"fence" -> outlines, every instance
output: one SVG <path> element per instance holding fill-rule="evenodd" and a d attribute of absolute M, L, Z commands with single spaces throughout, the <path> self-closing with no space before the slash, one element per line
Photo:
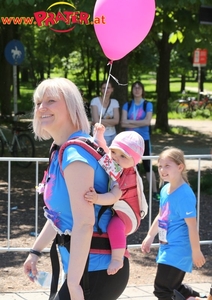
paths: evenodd
<path fill-rule="evenodd" d="M 44 162 L 48 162 L 48 158 L 19 158 L 3 157 L 5 158 L 0 158 L 0 162 L 8 162 L 8 181 L 7 186 L 8 184 L 7 192 L 8 190 L 7 203 L 7 231 L 6 238 L 7 242 L 6 243 L 7 245 L 3 247 L 0 246 L 0 252 L 11 251 L 29 251 L 29 248 L 25 247 L 10 247 L 11 233 L 11 162 L 24 161 L 30 161 L 35 162 L 35 186 L 39 185 L 39 163 Z M 197 164 L 197 223 L 199 229 L 200 215 L 201 191 L 200 187 L 201 179 L 201 165 L 203 161 L 206 162 L 206 166 L 212 168 L 211 155 L 185 155 L 186 162 L 189 160 L 195 161 Z M 152 222 L 152 184 L 150 181 L 149 190 L 149 209 L 148 226 L 150 226 Z M 35 236 L 39 235 L 38 234 L 38 193 L 35 193 Z M 142 159 L 150 159 L 151 164 L 150 179 L 152 174 L 153 161 L 157 160 L 158 156 L 149 156 Z M 203 244 L 212 244 L 212 240 L 201 240 L 200 243 Z M 135 245 L 128 245 L 129 248 L 137 248 L 141 246 L 137 244 Z M 155 247 L 159 247 L 157 243 L 156 243 L 151 246 Z M 48 253 L 49 247 L 43 250 Z"/>

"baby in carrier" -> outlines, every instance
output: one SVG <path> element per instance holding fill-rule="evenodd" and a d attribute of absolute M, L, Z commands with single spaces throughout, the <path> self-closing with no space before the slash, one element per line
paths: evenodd
<path fill-rule="evenodd" d="M 93 187 L 91 187 L 84 197 L 90 204 L 109 205 L 113 205 L 114 214 L 108 226 L 107 231 L 111 246 L 112 252 L 112 256 L 110 264 L 107 270 L 108 274 L 111 275 L 115 274 L 123 265 L 123 258 L 126 248 L 126 236 L 136 231 L 140 224 L 140 220 L 144 218 L 147 213 L 148 208 L 143 191 L 143 185 L 142 180 L 137 170 L 136 165 L 141 161 L 144 150 L 144 140 L 137 132 L 131 131 L 125 131 L 118 134 L 114 139 L 110 147 L 108 148 L 104 139 L 104 132 L 105 128 L 102 124 L 96 123 L 94 129 L 94 134 L 95 140 L 102 149 L 109 155 L 108 159 L 104 157 L 99 163 L 107 170 L 108 168 L 108 164 L 116 164 L 112 169 L 117 171 L 116 175 L 112 176 L 110 181 L 109 192 L 105 194 L 97 194 Z"/>

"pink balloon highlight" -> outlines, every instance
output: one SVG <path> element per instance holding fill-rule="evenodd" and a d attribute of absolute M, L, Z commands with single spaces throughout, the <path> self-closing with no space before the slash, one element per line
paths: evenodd
<path fill-rule="evenodd" d="M 97 0 L 94 9 L 93 18 L 100 18 L 104 17 L 105 23 L 95 24 L 94 25 L 95 32 L 99 42 L 105 55 L 112 61 L 121 59 L 141 43 L 145 38 L 150 30 L 154 20 L 155 12 L 155 0 Z"/>

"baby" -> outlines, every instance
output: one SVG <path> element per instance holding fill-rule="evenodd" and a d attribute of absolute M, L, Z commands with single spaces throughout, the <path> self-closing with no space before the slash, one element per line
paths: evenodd
<path fill-rule="evenodd" d="M 109 205 L 113 205 L 113 209 L 115 213 L 108 226 L 107 231 L 111 246 L 112 252 L 112 258 L 107 271 L 109 275 L 115 274 L 123 265 L 123 258 L 126 248 L 126 236 L 136 231 L 140 224 L 140 220 L 147 214 L 148 207 L 146 201 L 143 191 L 143 185 L 142 180 L 137 170 L 136 165 L 141 161 L 144 150 L 144 140 L 139 134 L 133 131 L 127 131 L 119 133 L 114 139 L 110 147 L 108 148 L 104 139 L 104 132 L 105 128 L 102 124 L 96 123 L 94 129 L 94 137 L 99 146 L 104 149 L 107 154 L 108 152 L 111 159 L 111 164 L 114 160 L 122 169 L 120 177 L 115 181 L 111 180 L 110 191 L 104 194 L 97 194 L 93 187 L 85 194 L 85 198 L 90 204 Z"/>

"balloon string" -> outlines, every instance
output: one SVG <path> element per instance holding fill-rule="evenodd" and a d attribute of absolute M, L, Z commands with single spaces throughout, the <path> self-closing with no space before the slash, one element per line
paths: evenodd
<path fill-rule="evenodd" d="M 103 110 L 103 106 L 105 99 L 108 86 L 111 74 L 112 66 L 113 62 L 111 61 L 107 64 L 110 64 L 109 72 L 108 77 L 106 84 L 105 91 L 104 91 L 102 103 L 100 115 L 99 122 L 101 125 Z"/>
<path fill-rule="evenodd" d="M 101 109 L 100 114 L 99 121 L 100 125 L 102 121 L 103 110 L 103 106 L 105 99 L 108 86 L 110 78 L 111 77 L 116 81 L 118 85 L 125 86 L 129 84 L 125 83 L 127 84 L 121 84 L 118 80 L 118 79 L 114 77 L 111 73 L 113 62 L 114 61 L 109 61 L 108 65 L 109 64 L 110 65 L 109 72 L 106 84 L 105 90 L 103 96 Z M 96 133 L 98 132 L 94 132 L 93 135 L 95 141 L 96 138 Z"/>
<path fill-rule="evenodd" d="M 109 64 L 110 65 L 108 77 L 106 84 L 106 85 L 103 97 L 101 109 L 99 123 L 101 123 L 102 119 L 103 110 L 103 106 L 105 99 L 108 86 L 110 78 L 111 77 L 116 81 L 118 85 L 124 86 L 128 85 L 128 83 L 124 84 L 121 84 L 116 77 L 114 77 L 111 73 L 113 62 L 114 61 L 109 61 L 108 65 Z"/>
<path fill-rule="evenodd" d="M 111 73 L 110 75 L 118 84 L 119 85 L 124 86 L 128 85 L 128 83 L 124 84 L 122 84 L 117 80 L 119 79 L 115 78 Z"/>

